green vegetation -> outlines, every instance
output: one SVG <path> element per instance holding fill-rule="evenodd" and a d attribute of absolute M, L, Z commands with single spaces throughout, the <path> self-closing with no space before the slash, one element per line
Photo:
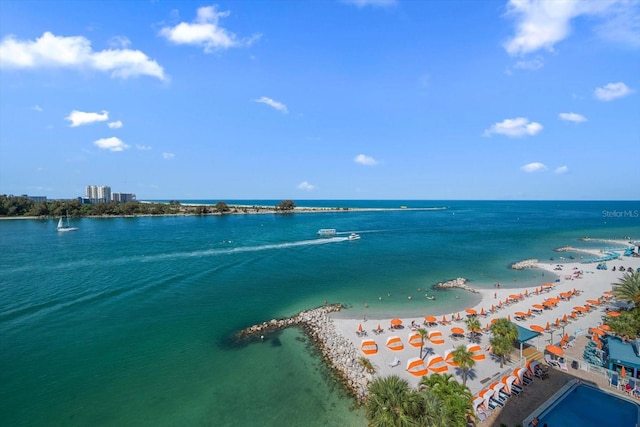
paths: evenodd
<path fill-rule="evenodd" d="M 498 318 L 491 327 L 491 329 L 493 336 L 490 341 L 493 353 L 501 359 L 501 369 L 504 365 L 505 357 L 510 354 L 513 349 L 514 344 L 518 337 L 518 332 L 516 326 L 511 322 L 505 318 Z"/>
<path fill-rule="evenodd" d="M 466 345 L 460 345 L 453 350 L 453 362 L 456 363 L 463 373 L 463 385 L 466 385 L 467 375 L 468 371 L 475 365 L 475 361 L 472 357 L 473 355 L 468 349 Z"/>
<path fill-rule="evenodd" d="M 626 273 L 618 282 L 612 284 L 612 288 L 613 296 L 620 301 L 631 302 L 636 306 L 631 310 L 621 310 L 619 317 L 611 317 L 607 316 L 607 323 L 615 334 L 622 336 L 626 336 L 632 340 L 640 336 L 640 273 L 631 271 Z"/>
<path fill-rule="evenodd" d="M 296 206 L 294 202 L 291 200 L 283 200 L 276 205 L 276 210 L 281 211 L 290 211 L 294 210 Z"/>
<path fill-rule="evenodd" d="M 365 358 L 366 357 L 362 357 L 359 359 L 359 363 L 368 373 L 373 374 L 377 371 L 376 370 L 374 366 L 369 359 Z"/>
<path fill-rule="evenodd" d="M 420 355 L 420 359 L 423 359 L 423 351 L 425 343 L 430 340 L 429 339 L 428 332 L 423 328 L 421 328 L 417 331 L 421 337 Z"/>
<path fill-rule="evenodd" d="M 383 427 L 390 426 L 431 426 L 450 427 L 465 425 L 469 416 L 472 416 L 472 396 L 468 388 L 455 381 L 452 375 L 433 374 L 428 377 L 422 377 L 420 390 L 412 390 L 407 381 L 396 376 L 391 376 L 377 379 L 369 385 L 369 397 L 366 403 L 366 412 L 369 425 Z"/>
<path fill-rule="evenodd" d="M 635 272 L 631 271 L 625 273 L 623 277 L 617 282 L 612 284 L 612 291 L 615 298 L 623 301 L 635 303 L 635 307 L 640 307 L 640 272 Z"/>
<path fill-rule="evenodd" d="M 111 216 L 160 215 L 196 215 L 257 212 L 268 211 L 293 211 L 295 204 L 292 200 L 281 201 L 276 208 L 268 208 L 255 206 L 251 208 L 243 207 L 229 207 L 225 201 L 220 201 L 213 205 L 200 205 L 196 206 L 184 205 L 175 199 L 167 203 L 144 203 L 136 201 L 128 202 L 113 202 L 90 204 L 82 204 L 77 199 L 63 200 L 50 200 L 43 202 L 35 202 L 27 197 L 0 195 L 0 217 L 19 217 L 23 216 L 44 217 L 60 217 L 68 214 L 72 217 Z"/>

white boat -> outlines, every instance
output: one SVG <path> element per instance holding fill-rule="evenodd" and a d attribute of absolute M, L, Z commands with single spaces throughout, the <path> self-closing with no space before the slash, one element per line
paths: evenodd
<path fill-rule="evenodd" d="M 60 232 L 76 231 L 79 229 L 78 228 L 70 226 L 69 221 L 68 211 L 67 210 L 66 217 L 66 225 L 65 225 L 62 217 L 59 219 L 57 227 L 57 231 Z"/>
<path fill-rule="evenodd" d="M 356 240 L 361 238 L 359 234 L 353 233 L 351 233 L 348 237 L 349 240 Z"/>
<path fill-rule="evenodd" d="M 317 234 L 322 237 L 331 237 L 336 235 L 336 229 L 321 229 L 319 230 L 318 230 Z"/>

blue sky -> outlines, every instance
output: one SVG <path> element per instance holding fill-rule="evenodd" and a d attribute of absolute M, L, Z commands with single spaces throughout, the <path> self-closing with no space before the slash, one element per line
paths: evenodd
<path fill-rule="evenodd" d="M 85 185 L 110 185 L 114 192 L 136 193 L 139 199 L 619 199 L 640 199 L 640 3 L 636 1 L 428 1 L 400 0 L 236 1 L 2 1 L 0 10 L 0 194 L 45 195 L 53 199 L 83 196 Z"/>

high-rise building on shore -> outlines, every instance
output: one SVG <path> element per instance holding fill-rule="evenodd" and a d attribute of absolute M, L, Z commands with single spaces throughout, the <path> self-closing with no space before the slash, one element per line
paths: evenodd
<path fill-rule="evenodd" d="M 108 202 L 112 200 L 111 195 L 111 186 L 104 186 L 90 185 L 86 186 L 86 190 L 85 195 L 90 203 L 104 203 Z"/>
<path fill-rule="evenodd" d="M 119 202 L 129 202 L 136 201 L 136 195 L 131 193 L 112 193 L 112 201 Z"/>

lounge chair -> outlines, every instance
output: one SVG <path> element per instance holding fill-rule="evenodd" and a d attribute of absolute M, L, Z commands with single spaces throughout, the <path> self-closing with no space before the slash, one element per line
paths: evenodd
<path fill-rule="evenodd" d="M 533 383 L 533 379 L 526 376 L 526 375 L 524 376 L 523 377 L 523 384 L 527 386 Z"/>
<path fill-rule="evenodd" d="M 610 381 L 610 385 L 611 387 L 615 387 L 617 390 L 619 387 L 619 380 L 618 373 L 615 373 L 615 372 L 611 374 Z"/>
<path fill-rule="evenodd" d="M 558 362 L 560 369 L 568 372 L 568 368 L 564 359 L 560 359 Z"/>
<path fill-rule="evenodd" d="M 495 398 L 495 393 L 494 396 L 492 396 L 489 400 L 489 402 L 490 408 L 492 403 L 501 407 L 501 408 L 504 407 L 504 403 L 501 401 Z M 495 409 L 495 406 L 494 407 Z"/>
<path fill-rule="evenodd" d="M 630 378 L 624 388 L 624 391 L 631 395 L 633 395 L 635 394 L 637 389 L 638 389 L 636 382 L 633 378 Z"/>
<path fill-rule="evenodd" d="M 393 361 L 389 363 L 389 366 L 392 367 L 398 366 L 401 362 L 399 358 L 396 356 L 393 360 Z"/>
<path fill-rule="evenodd" d="M 545 354 L 545 360 L 547 363 L 549 365 L 555 368 L 560 368 L 560 367 L 557 361 L 553 360 L 549 354 Z"/>

